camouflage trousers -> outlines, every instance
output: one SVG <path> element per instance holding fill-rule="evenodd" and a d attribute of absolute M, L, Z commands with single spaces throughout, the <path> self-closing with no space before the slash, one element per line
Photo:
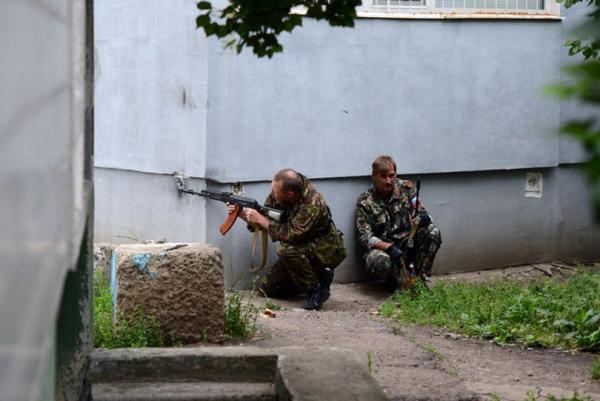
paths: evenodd
<path fill-rule="evenodd" d="M 268 268 L 267 274 L 263 277 L 260 285 L 260 289 L 266 296 L 275 298 L 292 296 L 307 292 L 313 289 L 317 284 L 319 280 L 318 272 L 326 266 L 321 266 L 314 256 L 314 244 L 298 245 L 285 244 L 280 242 L 277 247 L 276 252 L 278 256 L 278 260 Z"/>
<path fill-rule="evenodd" d="M 430 276 L 435 256 L 442 242 L 440 230 L 432 224 L 427 227 L 420 228 L 415 235 L 414 242 L 414 256 L 415 268 L 418 275 L 425 275 Z M 385 251 L 376 249 L 370 249 L 364 256 L 366 269 L 369 274 L 381 277 L 388 275 L 393 271 L 391 258 Z M 406 256 L 407 248 L 407 239 L 405 239 L 399 244 Z"/>

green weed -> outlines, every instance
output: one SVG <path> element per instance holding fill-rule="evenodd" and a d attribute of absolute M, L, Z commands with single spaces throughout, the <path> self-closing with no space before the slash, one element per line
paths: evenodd
<path fill-rule="evenodd" d="M 265 307 L 273 311 L 279 311 L 283 309 L 281 305 L 278 304 L 273 302 L 269 299 L 267 298 L 265 302 Z"/>
<path fill-rule="evenodd" d="M 525 401 L 582 401 L 591 401 L 591 398 L 589 397 L 580 396 L 576 390 L 571 397 L 561 397 L 559 398 L 553 395 L 544 396 L 544 398 L 541 398 L 533 393 L 532 391 L 528 391 Z"/>
<path fill-rule="evenodd" d="M 480 284 L 454 283 L 442 283 L 437 285 L 430 291 L 418 282 L 414 292 L 397 292 L 380 307 L 381 314 L 399 321 L 428 325 L 441 326 L 453 331 L 463 333 L 469 336 L 492 340 L 497 343 L 519 343 L 529 346 L 552 347 L 564 347 L 595 351 L 600 351 L 600 296 L 600 273 L 585 271 L 577 274 L 567 281 L 563 282 L 548 280 L 530 284 L 502 281 Z"/>
<path fill-rule="evenodd" d="M 371 352 L 367 352 L 367 361 L 369 373 L 372 373 L 372 357 Z"/>
<path fill-rule="evenodd" d="M 225 310 L 225 317 L 224 336 L 233 339 L 247 339 L 251 337 L 256 330 L 256 321 L 258 314 L 258 308 L 250 302 L 245 302 L 243 297 L 238 291 L 233 291 L 226 295 Z M 253 291 L 251 296 L 252 298 L 254 293 Z"/>
<path fill-rule="evenodd" d="M 430 353 L 439 360 L 444 360 L 445 358 L 433 345 L 429 344 L 422 344 L 421 347 L 425 350 Z"/>
<path fill-rule="evenodd" d="M 593 362 L 591 366 L 591 376 L 593 380 L 600 380 L 600 357 L 596 357 Z"/>
<path fill-rule="evenodd" d="M 113 323 L 113 304 L 109 281 L 103 275 L 101 270 L 95 272 L 94 283 L 94 308 L 93 312 L 94 322 L 94 346 L 103 348 L 146 347 L 159 347 L 165 345 L 165 339 L 156 320 L 146 316 L 144 312 L 140 307 L 136 307 L 133 311 L 127 314 L 123 313 L 119 315 L 119 324 L 115 326 Z"/>

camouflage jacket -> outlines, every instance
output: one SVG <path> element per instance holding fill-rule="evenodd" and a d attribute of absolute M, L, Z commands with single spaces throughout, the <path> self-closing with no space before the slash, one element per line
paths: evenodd
<path fill-rule="evenodd" d="M 291 244 L 298 244 L 310 242 L 322 237 L 327 236 L 335 228 L 331 221 L 331 215 L 323 197 L 315 188 L 313 184 L 304 176 L 300 174 L 303 184 L 302 195 L 299 201 L 292 204 L 288 203 L 277 203 L 271 193 L 267 198 L 264 205 L 284 211 L 283 219 L 279 223 L 271 220 L 269 226 L 269 235 L 272 241 L 280 241 Z"/>
<path fill-rule="evenodd" d="M 396 179 L 394 185 L 392 196 L 386 201 L 379 195 L 374 186 L 360 195 L 357 200 L 356 225 L 359 234 L 358 239 L 361 246 L 368 249 L 378 240 L 398 243 L 408 237 L 411 227 L 411 213 L 414 209 L 416 200 L 416 192 L 411 181 Z M 419 201 L 419 212 L 425 212 L 424 208 Z"/>

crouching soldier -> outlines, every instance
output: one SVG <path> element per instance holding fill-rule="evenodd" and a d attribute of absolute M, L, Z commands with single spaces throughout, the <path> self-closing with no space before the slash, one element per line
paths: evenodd
<path fill-rule="evenodd" d="M 269 269 L 261 284 L 260 290 L 269 297 L 277 298 L 294 296 L 303 293 L 307 294 L 304 308 L 308 310 L 319 310 L 330 295 L 330 285 L 333 279 L 333 271 L 346 256 L 342 234 L 334 225 L 329 208 L 323 197 L 306 177 L 291 169 L 284 169 L 275 174 L 271 184 L 272 190 L 265 202 L 266 206 L 284 211 L 282 220 L 278 222 L 270 219 L 253 209 L 245 208 L 240 215 L 248 223 L 257 224 L 266 229 L 272 241 L 279 241 L 276 251 L 279 259 Z M 234 211 L 230 206 L 230 212 Z"/>
<path fill-rule="evenodd" d="M 429 280 L 435 256 L 441 244 L 441 235 L 439 229 L 433 225 L 431 217 L 421 203 L 417 204 L 416 194 L 411 181 L 401 180 L 396 177 L 396 163 L 390 156 L 379 156 L 372 164 L 372 174 L 373 186 L 359 196 L 357 201 L 356 222 L 359 243 L 365 251 L 364 255 L 365 267 L 368 273 L 377 277 L 386 277 L 386 288 L 393 291 L 400 285 L 400 264 L 402 259 L 411 261 L 416 275 L 425 281 Z M 410 232 L 414 225 L 413 235 L 409 242 Z"/>

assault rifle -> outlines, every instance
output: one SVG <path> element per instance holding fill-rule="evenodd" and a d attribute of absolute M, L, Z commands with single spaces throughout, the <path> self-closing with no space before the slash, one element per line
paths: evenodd
<path fill-rule="evenodd" d="M 226 219 L 219 229 L 220 233 L 224 235 L 230 230 L 243 208 L 251 208 L 256 210 L 262 214 L 276 221 L 280 221 L 283 211 L 261 205 L 255 199 L 236 195 L 230 192 L 226 192 L 214 190 L 202 190 L 198 192 L 187 188 L 185 185 L 185 178 L 182 173 L 177 172 L 175 178 L 177 187 L 180 192 L 199 196 L 222 202 L 227 204 L 231 204 L 235 206 L 234 212 L 228 215 Z"/>
<path fill-rule="evenodd" d="M 408 277 L 407 283 L 410 289 L 413 286 L 416 279 L 416 273 L 415 264 L 416 250 L 414 246 L 414 238 L 421 222 L 421 218 L 419 215 L 419 208 L 420 180 L 419 176 L 416 180 L 416 193 L 414 205 L 410 206 L 415 208 L 410 213 L 412 224 L 407 243 L 407 251 L 405 256 L 406 260 L 405 260 Z"/>

